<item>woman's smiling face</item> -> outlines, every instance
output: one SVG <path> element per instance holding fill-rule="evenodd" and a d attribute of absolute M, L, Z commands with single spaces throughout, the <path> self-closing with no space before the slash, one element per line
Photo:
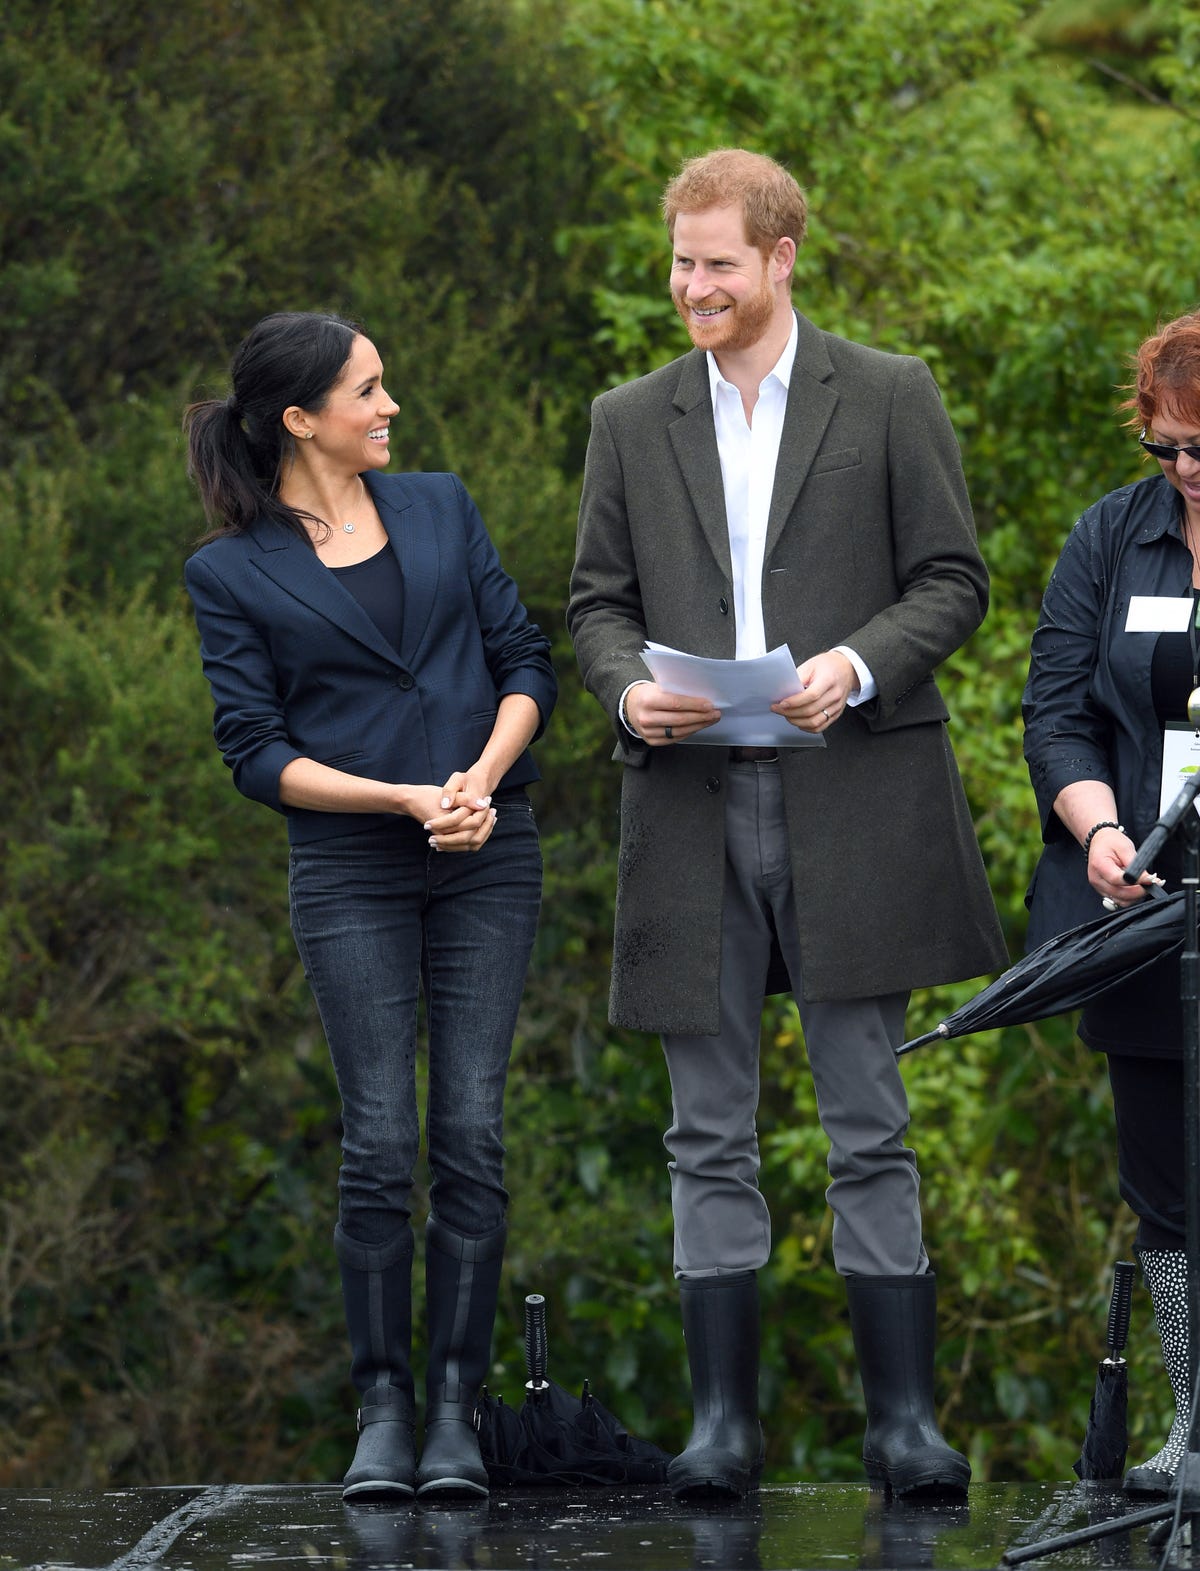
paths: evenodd
<path fill-rule="evenodd" d="M 319 412 L 307 413 L 308 424 L 314 435 L 314 446 L 322 458 L 354 473 L 385 467 L 389 460 L 389 421 L 400 409 L 383 388 L 383 363 L 371 341 L 361 335 L 355 337 L 346 365 Z"/>

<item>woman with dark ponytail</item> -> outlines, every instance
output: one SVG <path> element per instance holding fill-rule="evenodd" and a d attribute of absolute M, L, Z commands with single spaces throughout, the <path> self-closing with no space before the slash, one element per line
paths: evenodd
<path fill-rule="evenodd" d="M 380 355 L 358 326 L 333 315 L 287 312 L 263 319 L 234 353 L 229 398 L 192 404 L 186 415 L 190 465 L 211 529 L 185 567 L 215 709 L 214 735 L 239 790 L 288 819 L 292 931 L 325 1028 L 342 1102 L 343 1133 L 336 1243 L 359 1407 L 359 1441 L 342 1493 L 350 1500 L 488 1493 L 472 1416 L 486 1374 L 505 1237 L 502 1118 L 507 1063 L 540 903 L 541 855 L 526 786 L 539 777 L 527 747 L 543 730 L 557 698 L 547 639 L 529 618 L 462 483 L 454 474 L 384 474 L 396 405 L 384 390 Z M 412 1190 L 420 1133 L 414 1074 L 418 994 L 425 992 L 428 1045 L 427 1159 L 431 1176 L 425 1242 L 426 1403 L 421 1464 L 416 1464 L 411 1340 Z"/>

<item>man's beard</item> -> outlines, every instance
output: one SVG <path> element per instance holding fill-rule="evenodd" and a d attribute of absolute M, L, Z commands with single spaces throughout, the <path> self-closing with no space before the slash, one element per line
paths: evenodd
<path fill-rule="evenodd" d="M 739 352 L 750 348 L 765 334 L 774 313 L 775 305 L 774 291 L 764 271 L 762 286 L 755 294 L 736 302 L 725 297 L 706 302 L 706 305 L 728 305 L 729 309 L 707 320 L 695 317 L 684 296 L 672 293 L 673 302 L 696 348 L 717 352 Z"/>

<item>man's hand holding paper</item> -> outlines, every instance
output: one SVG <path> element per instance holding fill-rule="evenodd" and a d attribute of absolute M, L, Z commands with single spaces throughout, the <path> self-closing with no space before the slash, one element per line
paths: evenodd
<path fill-rule="evenodd" d="M 822 733 L 842 715 L 851 697 L 860 689 L 859 677 L 849 659 L 837 650 L 830 650 L 811 658 L 796 672 L 802 687 L 800 691 L 772 705 L 772 710 L 794 726 L 809 733 Z"/>
<path fill-rule="evenodd" d="M 642 656 L 656 682 L 633 687 L 626 697 L 626 712 L 634 729 L 653 746 L 680 740 L 705 745 L 797 747 L 825 745 L 822 737 L 792 723 L 785 713 L 773 707 L 801 693 L 800 677 L 787 647 L 782 645 L 766 655 L 750 660 L 707 659 L 648 642 Z M 673 697 L 680 705 L 681 726 L 667 711 L 666 701 Z M 651 735 L 641 725 L 648 722 Z"/>
<path fill-rule="evenodd" d="M 716 724 L 720 719 L 720 711 L 709 698 L 669 691 L 657 683 L 639 682 L 629 690 L 625 700 L 625 713 L 630 727 L 650 746 L 664 746 L 692 739 L 698 731 Z"/>

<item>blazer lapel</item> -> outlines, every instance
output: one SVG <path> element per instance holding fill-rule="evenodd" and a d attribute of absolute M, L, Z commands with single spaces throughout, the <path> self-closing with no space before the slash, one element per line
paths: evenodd
<path fill-rule="evenodd" d="M 257 524 L 249 531 L 260 553 L 253 559 L 255 566 L 286 592 L 393 665 L 400 663 L 397 655 L 358 601 L 320 561 L 316 554 L 282 526 L 266 522 Z"/>
<path fill-rule="evenodd" d="M 400 655 L 409 667 L 416 663 L 419 648 L 428 628 L 433 609 L 439 580 L 440 554 L 436 530 L 429 509 L 405 487 L 401 476 L 391 476 L 393 483 L 386 488 L 367 483 L 400 565 L 404 589 Z"/>
<path fill-rule="evenodd" d="M 682 411 L 682 417 L 669 425 L 668 430 L 688 493 L 704 534 L 717 561 L 727 576 L 732 576 L 732 568 L 721 466 L 716 439 L 706 356 L 702 351 L 694 350 L 683 359 L 674 399 L 675 406 Z"/>
<path fill-rule="evenodd" d="M 798 339 L 789 386 L 768 521 L 765 554 L 767 560 L 793 509 L 838 401 L 839 394 L 826 384 L 834 372 L 820 332 L 797 311 Z"/>

